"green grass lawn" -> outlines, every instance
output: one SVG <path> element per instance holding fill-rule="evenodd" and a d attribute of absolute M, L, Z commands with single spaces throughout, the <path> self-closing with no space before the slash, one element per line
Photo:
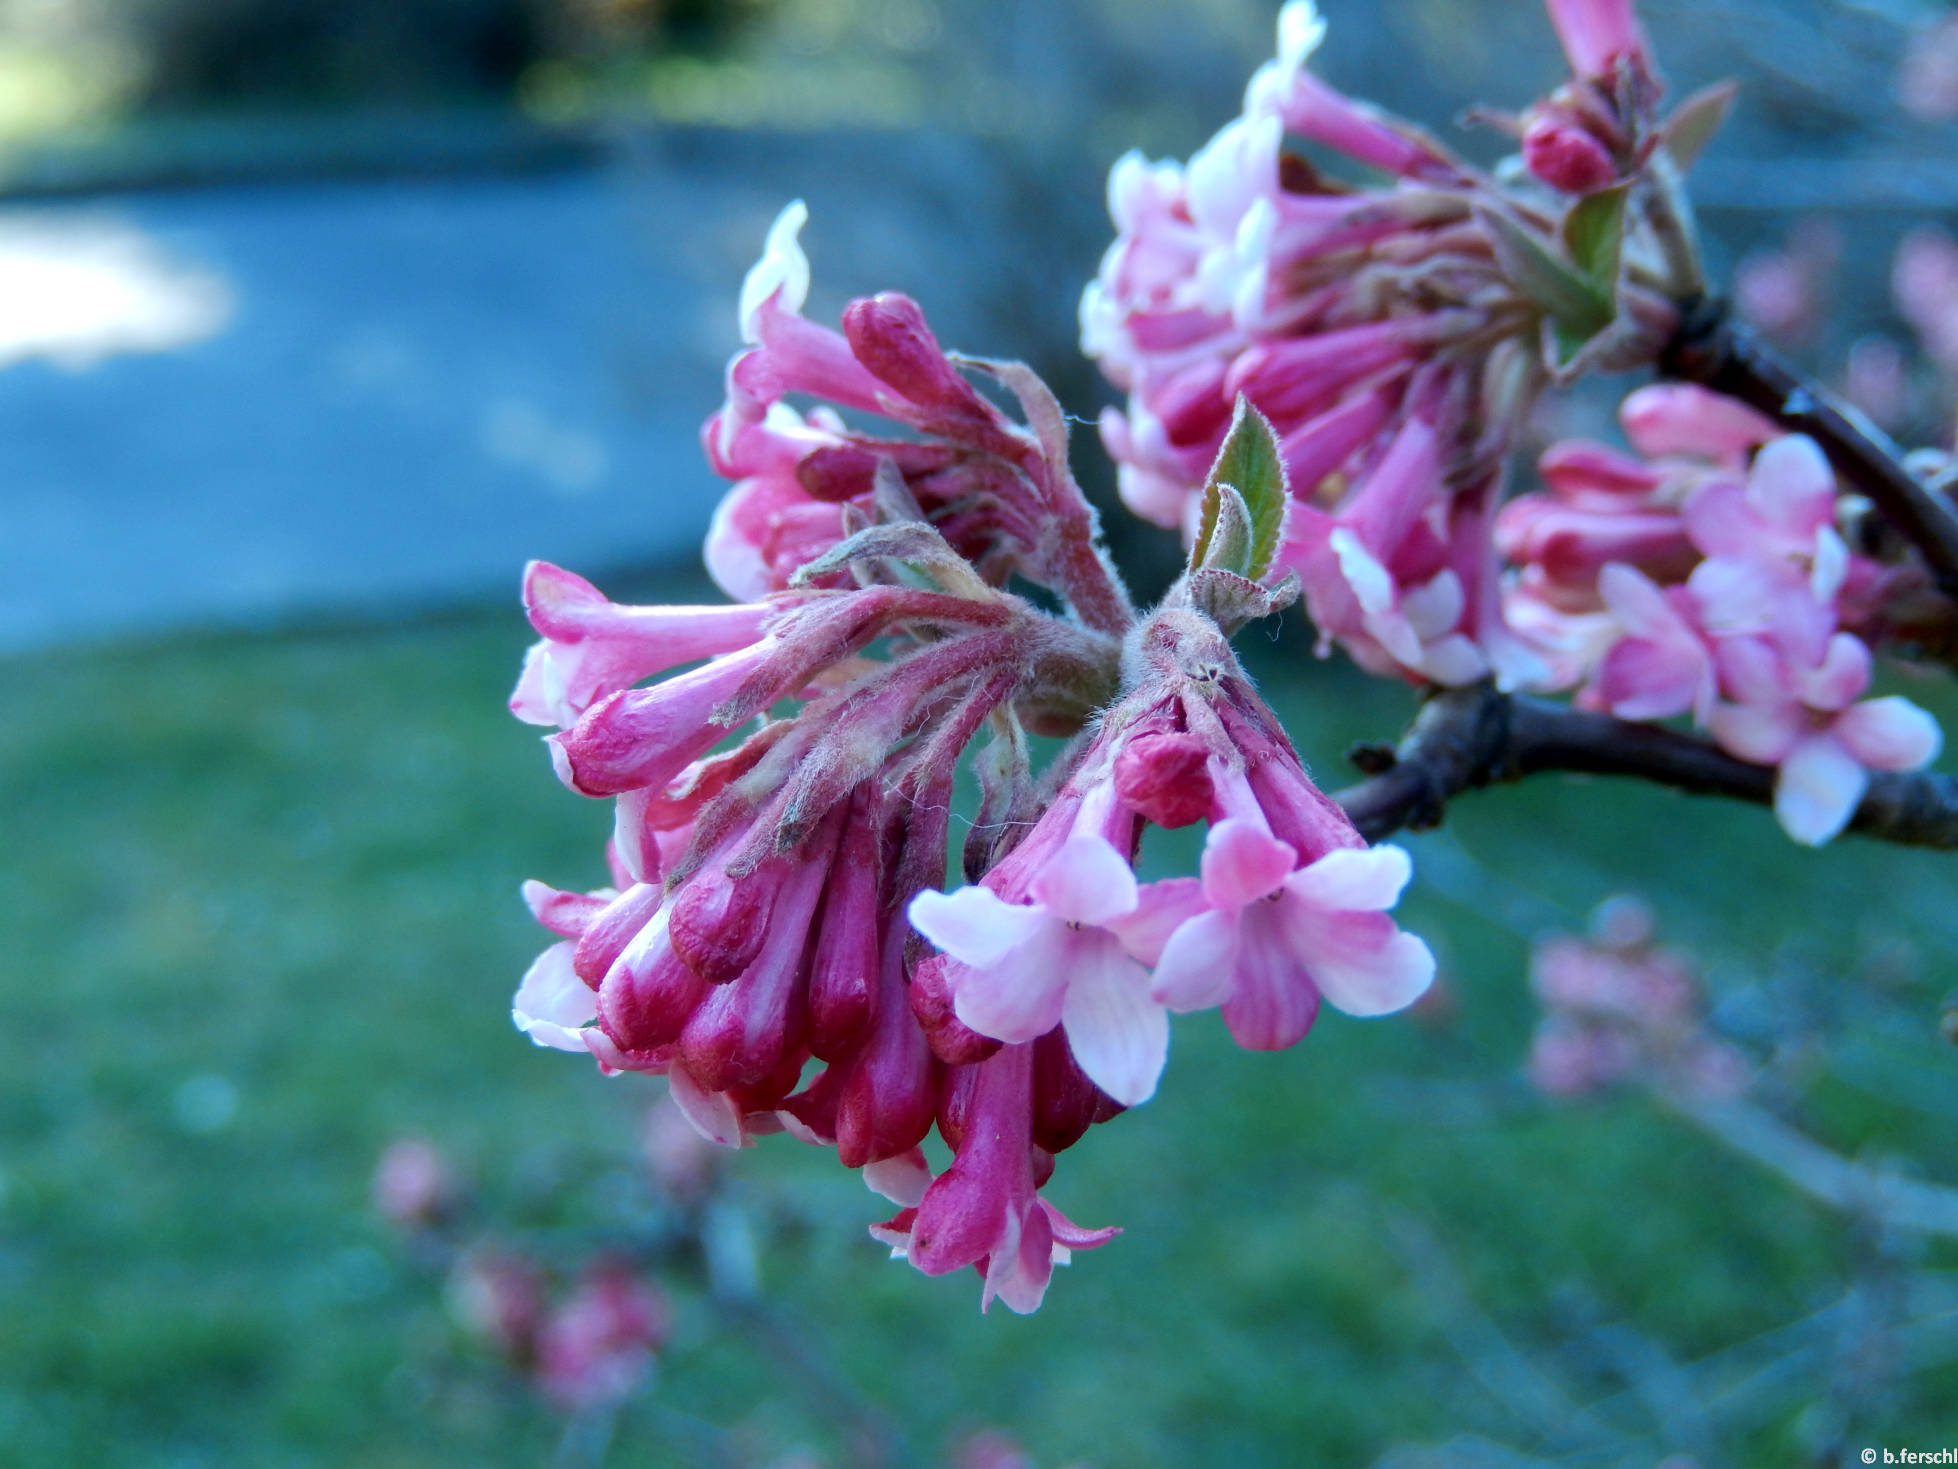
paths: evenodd
<path fill-rule="evenodd" d="M 0 1462 L 33 1466 L 532 1465 L 550 1462 L 561 1420 L 456 1336 L 438 1286 L 367 1213 L 375 1155 L 398 1133 L 425 1133 L 469 1167 L 493 1218 L 569 1240 L 631 1222 L 638 1116 L 660 1086 L 533 1048 L 509 1027 L 508 993 L 544 939 L 516 899 L 522 877 L 595 885 L 608 812 L 559 788 L 534 736 L 502 711 L 527 630 L 504 609 L 412 627 L 210 638 L 12 659 L 0 695 L 0 880 L 9 896 L 0 1079 Z M 1443 955 L 1454 1016 L 1361 1023 L 1331 1014 L 1289 1055 L 1237 1054 L 1212 1016 L 1180 1023 L 1162 1094 L 1065 1155 L 1051 1194 L 1075 1219 L 1128 1232 L 1061 1274 L 1037 1317 L 979 1316 L 976 1278 L 922 1279 L 864 1237 L 882 1203 L 812 1150 L 775 1138 L 736 1160 L 736 1196 L 758 1224 L 762 1285 L 781 1326 L 897 1422 L 912 1462 L 931 1463 L 960 1429 L 990 1423 L 1016 1432 L 1044 1466 L 1364 1464 L 1393 1444 L 1471 1432 L 1528 1447 L 1535 1429 L 1487 1378 L 1491 1329 L 1590 1402 L 1621 1389 L 1592 1342 L 1616 1322 L 1691 1360 L 1775 1330 L 1831 1302 L 1872 1241 L 1636 1098 L 1546 1107 L 1514 1083 L 1534 1016 L 1523 978 L 1528 932 L 1629 886 L 1653 899 L 1667 935 L 1706 954 L 1719 987 L 1737 992 L 1767 977 L 1844 1005 L 1862 1065 L 1818 1069 L 1797 1104 L 1805 1127 L 1840 1148 L 1909 1151 L 1933 1174 L 1958 1180 L 1958 1056 L 1935 1039 L 1958 915 L 1950 858 L 1845 841 L 1818 854 L 1794 850 L 1765 815 L 1627 785 L 1549 780 L 1461 800 L 1444 834 L 1413 839 L 1418 875 L 1402 913 Z M 677 1343 L 656 1390 L 623 1415 L 610 1464 L 763 1463 L 800 1444 L 847 1463 L 834 1400 L 751 1332 L 725 1324 L 682 1278 Z M 1311 759 L 1338 785 L 1342 745 L 1398 729 L 1408 696 L 1251 636 L 1251 651 Z M 1958 1372 L 1933 1350 L 1860 1428 L 1876 1443 L 1941 1448 L 1958 1416 Z M 1792 1464 L 1827 1426 L 1794 1400 L 1739 1437 L 1744 1464 Z M 1899 1023 L 1862 1018 L 1879 982 Z"/>

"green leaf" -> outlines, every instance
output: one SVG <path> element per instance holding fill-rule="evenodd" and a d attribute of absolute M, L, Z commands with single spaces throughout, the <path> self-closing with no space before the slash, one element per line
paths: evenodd
<path fill-rule="evenodd" d="M 1704 88 L 1685 99 L 1672 113 L 1663 126 L 1664 146 L 1681 172 L 1687 171 L 1698 159 L 1724 122 L 1731 108 L 1738 90 L 1736 82 L 1728 80 Z"/>
<path fill-rule="evenodd" d="M 1277 438 L 1267 419 L 1240 393 L 1231 425 L 1205 484 L 1198 531 L 1188 566 L 1193 570 L 1204 567 L 1225 569 L 1256 582 L 1268 572 L 1282 542 L 1289 503 L 1289 488 Z"/>
<path fill-rule="evenodd" d="M 1548 243 L 1502 208 L 1478 206 L 1477 217 L 1489 239 L 1498 264 L 1512 285 L 1564 330 L 1589 337 L 1603 328 L 1614 315 L 1614 300 L 1589 277 L 1552 251 Z"/>
<path fill-rule="evenodd" d="M 1626 181 L 1584 196 L 1570 206 L 1560 226 L 1561 240 L 1573 263 L 1608 302 L 1615 301 L 1630 182 Z"/>

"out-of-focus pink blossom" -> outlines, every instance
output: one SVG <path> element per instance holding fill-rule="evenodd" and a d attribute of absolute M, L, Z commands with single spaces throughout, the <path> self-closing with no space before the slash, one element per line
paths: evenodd
<path fill-rule="evenodd" d="M 1842 387 L 1843 395 L 1881 427 L 1894 429 L 1907 418 L 1910 406 L 1909 366 L 1903 349 L 1894 339 L 1879 335 L 1866 335 L 1852 343 L 1846 357 Z"/>
<path fill-rule="evenodd" d="M 1822 326 L 1830 283 L 1842 253 L 1839 234 L 1830 222 L 1809 219 L 1797 227 L 1782 248 L 1752 251 L 1734 270 L 1734 303 L 1742 317 L 1772 336 L 1792 344 L 1810 341 Z"/>
<path fill-rule="evenodd" d="M 668 1309 L 663 1294 L 626 1264 L 601 1263 L 588 1269 L 571 1296 L 551 1311 L 538 1334 L 535 1367 L 538 1384 L 547 1397 L 561 1408 L 575 1409 L 626 1398 L 643 1381 L 668 1333 Z"/>
<path fill-rule="evenodd" d="M 1958 243 L 1943 231 L 1926 225 L 1910 232 L 1899 245 L 1892 269 L 1892 297 L 1899 312 L 1915 331 L 1925 353 L 1946 373 L 1958 373 Z"/>
<path fill-rule="evenodd" d="M 1958 116 L 1958 18 L 1947 15 L 1914 31 L 1907 43 L 1897 81 L 1897 98 L 1906 111 L 1925 122 L 1942 122 Z"/>
<path fill-rule="evenodd" d="M 1532 1084 L 1548 1095 L 1564 1099 L 1588 1095 L 1630 1080 L 1643 1079 L 1692 1098 L 1725 1100 L 1742 1094 L 1751 1083 L 1752 1069 L 1744 1055 L 1706 1029 L 1699 975 L 1684 955 L 1654 946 L 1650 911 L 1634 899 L 1619 897 L 1602 904 L 1593 917 L 1590 938 L 1553 937 L 1536 944 L 1531 957 L 1531 984 L 1545 1012 L 1532 1041 L 1526 1072 Z"/>
<path fill-rule="evenodd" d="M 377 1163 L 371 1186 L 371 1199 L 376 1212 L 391 1224 L 408 1229 L 424 1228 L 440 1222 L 461 1196 L 460 1184 L 449 1164 L 434 1144 L 423 1138 L 402 1138 L 389 1145 Z"/>
<path fill-rule="evenodd" d="M 1643 65 L 1647 49 L 1638 27 L 1632 0 L 1546 0 L 1547 12 L 1576 77 L 1589 80 L 1610 78 L 1617 63 L 1628 62 Z"/>
<path fill-rule="evenodd" d="M 1548 376 L 1542 282 L 1522 260 L 1556 257 L 1560 244 L 1517 245 L 1541 220 L 1541 200 L 1523 206 L 1417 129 L 1343 96 L 1308 70 L 1325 28 L 1311 5 L 1295 0 L 1280 11 L 1277 54 L 1249 83 L 1243 112 L 1183 165 L 1128 156 L 1110 174 L 1109 205 L 1118 233 L 1082 303 L 1082 345 L 1129 398 L 1101 420 L 1125 503 L 1143 517 L 1194 533 L 1198 493 L 1242 393 L 1274 426 L 1296 508 L 1282 565 L 1299 573 L 1324 654 L 1336 642 L 1370 671 L 1450 686 L 1492 674 L 1507 687 L 1541 681 L 1540 661 L 1503 620 L 1500 566 L 1488 546 L 1504 455 Z M 1522 126 L 1525 159 L 1573 198 L 1638 172 L 1655 144 L 1649 111 L 1656 94 L 1629 6 L 1608 0 L 1552 6 L 1578 76 Z M 1603 284 L 1586 351 L 1628 366 L 1650 358 L 1669 328 L 1670 306 Z M 1286 149 L 1287 136 L 1303 138 L 1388 176 L 1364 188 L 1335 183 Z M 1565 283 L 1564 301 L 1592 287 Z"/>
<path fill-rule="evenodd" d="M 457 1261 L 449 1278 L 447 1294 L 450 1310 L 461 1326 L 501 1356 L 520 1366 L 533 1360 L 537 1333 L 544 1319 L 546 1302 L 541 1272 L 526 1258 L 494 1247 L 472 1250 Z"/>

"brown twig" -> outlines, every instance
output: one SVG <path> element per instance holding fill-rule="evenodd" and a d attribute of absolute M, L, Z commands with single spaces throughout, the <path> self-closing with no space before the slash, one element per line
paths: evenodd
<path fill-rule="evenodd" d="M 1701 301 L 1686 308 L 1680 331 L 1658 360 L 1661 375 L 1695 383 L 1746 402 L 1787 428 L 1814 438 L 1834 466 L 1922 553 L 1941 589 L 1949 596 L 1958 597 L 1958 510 L 1904 468 L 1902 450 L 1865 416 L 1778 359 L 1745 327 L 1733 321 L 1720 303 Z"/>
<path fill-rule="evenodd" d="M 1401 743 L 1390 752 L 1369 747 L 1365 766 L 1379 773 L 1335 796 L 1369 842 L 1404 828 L 1419 830 L 1438 825 L 1449 801 L 1463 792 L 1545 771 L 1631 776 L 1696 794 L 1716 795 L 1764 805 L 1772 802 L 1775 771 L 1737 760 L 1704 739 L 1679 730 L 1628 721 L 1523 695 L 1502 694 L 1487 683 L 1438 693 L 1428 699 Z M 1958 849 L 1958 781 L 1941 773 L 1875 773 L 1849 829 L 1895 844 Z"/>

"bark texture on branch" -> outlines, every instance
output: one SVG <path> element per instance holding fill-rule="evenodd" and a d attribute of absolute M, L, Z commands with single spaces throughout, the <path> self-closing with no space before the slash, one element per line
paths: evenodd
<path fill-rule="evenodd" d="M 1628 721 L 1524 695 L 1503 694 L 1485 683 L 1430 696 L 1398 747 L 1363 751 L 1362 763 L 1378 773 L 1334 795 L 1367 839 L 1375 842 L 1403 828 L 1419 830 L 1439 825 L 1449 801 L 1463 792 L 1545 771 L 1631 776 L 1694 794 L 1716 795 L 1767 806 L 1773 799 L 1775 770 L 1741 762 L 1700 737 L 1678 730 Z M 1958 849 L 1958 781 L 1943 773 L 1877 773 L 1851 822 L 1852 831 L 1896 844 Z"/>

